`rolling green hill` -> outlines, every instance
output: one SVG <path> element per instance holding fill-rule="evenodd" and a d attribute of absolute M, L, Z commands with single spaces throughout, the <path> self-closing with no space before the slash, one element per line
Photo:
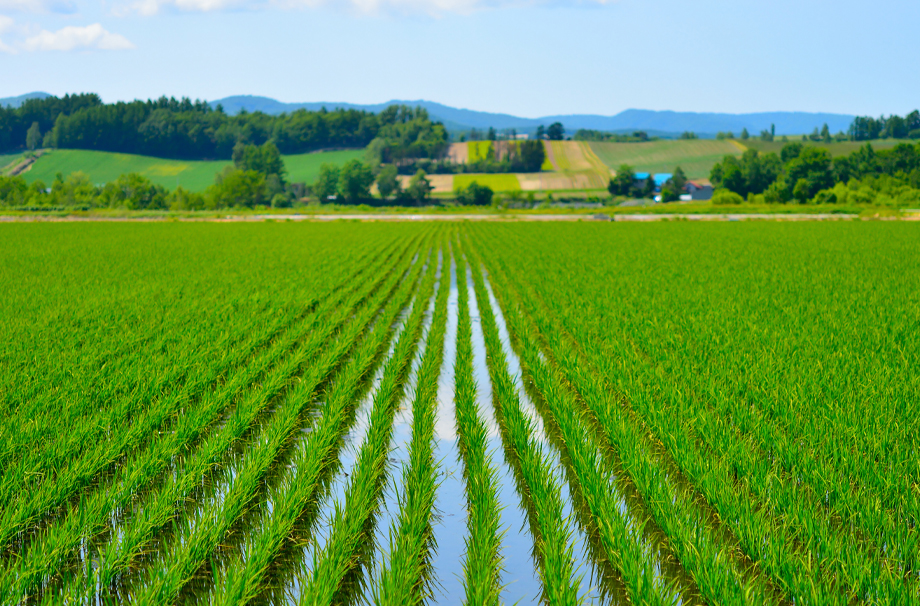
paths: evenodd
<path fill-rule="evenodd" d="M 743 152 L 743 147 L 732 141 L 706 140 L 662 140 L 653 142 L 632 143 L 590 142 L 590 147 L 607 166 L 615 170 L 622 164 L 629 164 L 637 172 L 671 172 L 678 164 L 690 178 L 708 178 L 712 166 L 726 155 L 740 156 Z"/>
<path fill-rule="evenodd" d="M 214 182 L 215 175 L 229 165 L 230 161 L 190 161 L 172 160 L 136 155 L 80 150 L 67 150 L 61 149 L 52 151 L 39 158 L 23 176 L 29 183 L 39 180 L 50 186 L 58 172 L 65 176 L 78 171 L 85 172 L 93 183 L 105 183 L 117 179 L 120 175 L 134 172 L 142 175 L 154 182 L 172 190 L 180 185 L 189 191 L 202 191 Z M 284 156 L 284 161 L 288 171 L 288 180 L 292 182 L 314 182 L 322 163 L 342 164 L 351 159 L 363 157 L 364 150 L 344 150 Z M 5 161 L 0 156 L 0 166 Z"/>
<path fill-rule="evenodd" d="M 893 148 L 900 143 L 914 143 L 910 141 L 891 139 L 883 139 L 885 140 L 861 141 L 848 141 L 827 143 L 806 141 L 802 142 L 807 146 L 811 146 L 820 147 L 828 149 L 833 157 L 847 155 L 857 150 L 867 143 L 870 143 L 876 151 Z M 749 140 L 739 143 L 748 148 L 755 149 L 761 152 L 774 152 L 779 154 L 786 143 L 781 141 L 765 142 L 758 140 Z"/>

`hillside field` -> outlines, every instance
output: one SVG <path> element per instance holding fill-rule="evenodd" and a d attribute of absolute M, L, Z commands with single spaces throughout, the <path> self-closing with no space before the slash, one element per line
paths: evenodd
<path fill-rule="evenodd" d="M 633 143 L 590 142 L 589 146 L 602 161 L 614 171 L 622 164 L 629 164 L 635 172 L 670 173 L 679 165 L 690 178 L 708 178 L 713 165 L 722 160 L 725 155 L 740 156 L 745 149 L 731 141 L 701 140 L 662 140 L 649 142 Z"/>
<path fill-rule="evenodd" d="M 870 143 L 876 151 L 892 148 L 901 143 L 915 143 L 911 141 L 887 139 L 868 141 L 849 141 L 828 143 L 807 141 L 790 141 L 802 143 L 807 146 L 827 148 L 833 157 L 847 155 Z M 761 152 L 773 152 L 779 155 L 782 149 L 787 143 L 779 141 L 768 142 L 752 139 L 737 142 L 744 147 L 757 150 Z"/>
<path fill-rule="evenodd" d="M 4 171 L 20 158 L 23 156 L 19 153 L 14 154 L 0 154 L 0 175 L 5 174 Z"/>
<path fill-rule="evenodd" d="M 0 223 L 0 394 L 0 604 L 426 605 L 787 605 L 916 604 L 920 595 L 917 494 L 920 373 L 920 230 L 903 222 L 794 223 L 424 222 L 340 223 Z"/>
<path fill-rule="evenodd" d="M 104 183 L 116 180 L 120 175 L 133 172 L 141 174 L 151 181 L 172 190 L 179 185 L 190 191 L 202 191 L 214 183 L 215 175 L 230 165 L 230 161 L 187 161 L 163 159 L 136 155 L 94 151 L 57 149 L 46 154 L 37 160 L 22 176 L 30 183 L 39 179 L 49 186 L 58 172 L 66 176 L 74 172 L 81 171 L 87 174 L 93 183 Z M 342 164 L 353 158 L 363 158 L 364 150 L 345 150 L 283 156 L 290 182 L 313 182 L 319 173 L 320 165 L 324 163 Z"/>

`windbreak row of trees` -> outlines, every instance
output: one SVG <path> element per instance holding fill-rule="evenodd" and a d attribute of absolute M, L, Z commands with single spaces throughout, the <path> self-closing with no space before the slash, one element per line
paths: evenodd
<path fill-rule="evenodd" d="M 876 151 L 869 143 L 849 155 L 834 158 L 827 149 L 790 142 L 783 147 L 780 155 L 747 150 L 741 157 L 727 156 L 713 167 L 710 177 L 713 186 L 737 195 L 733 200 L 754 199 L 759 195 L 765 203 L 810 202 L 827 203 L 844 202 L 859 203 L 908 204 L 920 201 L 920 144 L 902 143 L 889 150 Z M 862 192 L 853 196 L 848 192 Z"/>
<path fill-rule="evenodd" d="M 859 141 L 887 138 L 902 139 L 907 138 L 920 139 L 920 110 L 915 110 L 905 116 L 891 115 L 887 117 L 883 116 L 876 118 L 865 116 L 856 117 L 848 130 L 847 136 L 850 140 Z"/>
<path fill-rule="evenodd" d="M 377 114 L 355 110 L 314 111 L 300 110 L 275 116 L 257 112 L 228 116 L 219 105 L 215 110 L 207 102 L 173 98 L 104 104 L 97 94 L 30 100 L 18 108 L 0 108 L 0 151 L 39 146 L 130 153 L 180 159 L 229 159 L 237 143 L 260 145 L 270 141 L 284 154 L 302 153 L 327 148 L 372 146 L 382 162 L 401 162 L 417 158 L 438 158 L 447 148 L 447 133 L 442 124 L 433 122 L 425 109 L 393 106 Z"/>

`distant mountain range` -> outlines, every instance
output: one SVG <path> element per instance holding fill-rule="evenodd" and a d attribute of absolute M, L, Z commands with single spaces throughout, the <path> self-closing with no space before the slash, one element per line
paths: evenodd
<path fill-rule="evenodd" d="M 355 104 L 340 102 L 284 103 L 271 98 L 256 96 L 233 96 L 210 102 L 212 108 L 220 104 L 229 114 L 235 114 L 244 109 L 250 112 L 260 111 L 267 114 L 277 114 L 303 109 L 311 110 L 343 108 L 378 112 L 393 104 L 425 107 L 434 119 L 441 120 L 450 131 L 466 131 L 472 128 L 484 130 L 490 127 L 498 129 L 515 129 L 522 133 L 532 133 L 540 124 L 545 126 L 558 121 L 564 125 L 567 133 L 572 134 L 580 128 L 619 133 L 643 130 L 654 136 L 676 136 L 685 131 L 693 132 L 702 137 L 711 137 L 721 131 L 730 131 L 738 135 L 745 127 L 753 136 L 775 125 L 777 135 L 809 133 L 827 123 L 832 133 L 847 130 L 855 116 L 841 114 L 794 112 L 768 112 L 743 114 L 660 111 L 629 109 L 612 116 L 581 114 L 547 116 L 538 118 L 524 118 L 506 114 L 460 109 L 425 100 L 395 100 L 378 104 Z M 20 96 L 0 99 L 0 106 L 18 107 L 24 100 L 51 96 L 42 92 L 34 92 Z"/>
<path fill-rule="evenodd" d="M 24 101 L 37 98 L 41 99 L 52 96 L 50 94 L 43 92 L 32 92 L 16 97 L 0 98 L 0 107 L 9 107 L 18 108 Z"/>
<path fill-rule="evenodd" d="M 570 134 L 579 129 L 591 129 L 610 132 L 629 132 L 642 129 L 652 135 L 677 135 L 687 130 L 702 136 L 713 136 L 720 131 L 732 131 L 737 135 L 745 127 L 752 135 L 775 125 L 777 135 L 810 133 L 814 128 L 821 128 L 826 122 L 832 132 L 846 131 L 856 116 L 839 114 L 795 112 L 769 112 L 742 114 L 659 111 L 629 109 L 612 116 L 581 114 L 547 116 L 539 118 L 523 118 L 507 114 L 491 113 L 455 108 L 425 100 L 394 100 L 386 103 L 365 105 L 338 102 L 284 103 L 270 98 L 254 96 L 233 96 L 211 102 L 212 107 L 221 104 L 228 113 L 236 114 L 242 109 L 273 114 L 294 111 L 301 108 L 310 110 L 342 108 L 377 112 L 393 104 L 425 107 L 432 117 L 441 121 L 451 130 L 487 129 L 491 126 L 497 129 L 516 129 L 522 132 L 531 132 L 541 125 L 547 126 L 554 122 L 561 122 Z"/>

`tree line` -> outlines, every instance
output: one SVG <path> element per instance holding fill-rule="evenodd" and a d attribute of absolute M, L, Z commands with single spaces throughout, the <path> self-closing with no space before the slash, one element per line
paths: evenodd
<path fill-rule="evenodd" d="M 710 177 L 713 187 L 732 193 L 735 197 L 724 198 L 736 202 L 747 200 L 769 203 L 833 203 L 837 202 L 878 203 L 878 194 L 885 194 L 884 204 L 905 204 L 920 201 L 920 144 L 901 143 L 891 149 L 877 151 L 868 143 L 849 155 L 833 157 L 827 149 L 794 142 L 784 146 L 780 154 L 764 153 L 749 149 L 740 157 L 726 156 L 712 168 Z M 717 191 L 714 200 L 720 196 Z"/>
<path fill-rule="evenodd" d="M 260 145 L 270 141 L 284 154 L 295 154 L 330 148 L 373 146 L 387 161 L 439 157 L 446 149 L 448 137 L 443 125 L 432 121 L 424 109 L 393 106 L 378 113 L 349 109 L 309 111 L 299 110 L 274 116 L 258 112 L 227 115 L 219 105 L 214 109 L 205 101 L 172 98 L 104 104 L 96 93 L 28 100 L 17 108 L 0 108 L 0 151 L 42 147 L 96 150 L 190 160 L 229 159 L 237 142 Z"/>

